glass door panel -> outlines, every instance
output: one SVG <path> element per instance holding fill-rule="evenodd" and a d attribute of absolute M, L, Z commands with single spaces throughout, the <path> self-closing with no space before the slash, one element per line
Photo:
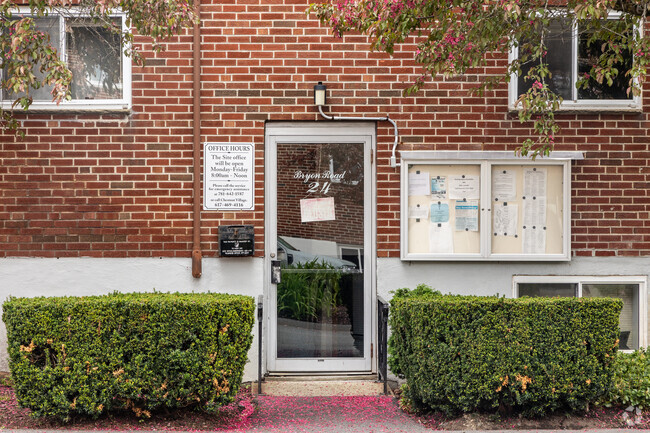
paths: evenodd
<path fill-rule="evenodd" d="M 365 336 L 364 316 L 366 293 L 362 261 L 365 238 L 365 214 L 364 143 L 277 143 L 277 176 L 275 205 L 277 209 L 277 258 L 281 263 L 281 279 L 276 288 L 276 359 L 307 358 L 364 358 Z M 351 260 L 350 250 L 361 252 Z"/>

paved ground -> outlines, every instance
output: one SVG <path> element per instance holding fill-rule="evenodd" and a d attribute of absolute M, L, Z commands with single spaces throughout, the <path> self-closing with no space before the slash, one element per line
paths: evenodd
<path fill-rule="evenodd" d="M 371 381 L 334 382 L 300 381 L 294 380 L 287 383 L 279 383 L 267 382 L 265 390 L 269 395 L 256 396 L 257 410 L 251 417 L 228 430 L 216 430 L 222 432 L 293 433 L 305 432 L 309 433 L 334 432 L 339 433 L 432 433 L 433 431 L 399 409 L 396 399 L 392 396 L 378 395 L 381 385 Z M 0 426 L 0 433 L 10 432 L 23 433 L 89 433 L 90 431 L 104 433 L 115 433 L 120 430 L 8 430 L 3 430 Z M 624 429 L 610 430 L 541 430 L 545 433 L 557 432 L 562 433 L 625 433 Z M 509 430 L 484 432 L 476 430 L 471 433 L 523 433 L 523 431 Z M 134 428 L 139 433 L 145 433 L 152 430 L 141 430 Z"/>
<path fill-rule="evenodd" d="M 251 425 L 247 431 L 256 432 L 350 432 L 432 432 L 417 421 L 400 410 L 392 396 L 359 396 L 337 397 L 272 397 L 258 396 L 258 410 L 251 418 Z"/>

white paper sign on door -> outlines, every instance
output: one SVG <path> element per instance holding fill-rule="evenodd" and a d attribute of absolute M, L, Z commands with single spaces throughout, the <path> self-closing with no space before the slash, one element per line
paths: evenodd
<path fill-rule="evenodd" d="M 301 218 L 301 222 L 328 221 L 335 220 L 335 205 L 333 197 L 326 197 L 328 198 L 304 199 L 300 199 Z"/>

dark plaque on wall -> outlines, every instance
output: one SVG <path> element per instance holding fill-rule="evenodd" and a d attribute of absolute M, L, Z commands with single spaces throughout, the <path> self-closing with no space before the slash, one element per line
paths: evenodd
<path fill-rule="evenodd" d="M 254 227 L 251 225 L 235 225 L 233 226 L 219 226 L 219 252 L 221 257 L 236 257 L 253 256 L 254 252 Z"/>

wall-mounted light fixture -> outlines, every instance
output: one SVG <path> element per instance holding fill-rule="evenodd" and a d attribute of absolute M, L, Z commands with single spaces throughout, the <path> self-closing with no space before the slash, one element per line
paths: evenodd
<path fill-rule="evenodd" d="M 331 116 L 327 115 L 323 112 L 323 108 L 326 104 L 326 85 L 319 81 L 318 84 L 314 86 L 314 103 L 317 107 L 322 117 L 328 120 L 343 120 L 372 121 L 387 121 L 393 124 L 395 136 L 394 143 L 390 160 L 390 165 L 394 168 L 400 165 L 396 160 L 396 151 L 399 141 L 399 131 L 396 122 L 390 119 L 388 115 L 384 117 L 351 117 Z"/>
<path fill-rule="evenodd" d="M 326 105 L 326 90 L 327 90 L 326 86 L 321 83 L 323 82 L 318 82 L 318 84 L 314 86 L 314 104 L 319 107 L 322 106 Z"/>

